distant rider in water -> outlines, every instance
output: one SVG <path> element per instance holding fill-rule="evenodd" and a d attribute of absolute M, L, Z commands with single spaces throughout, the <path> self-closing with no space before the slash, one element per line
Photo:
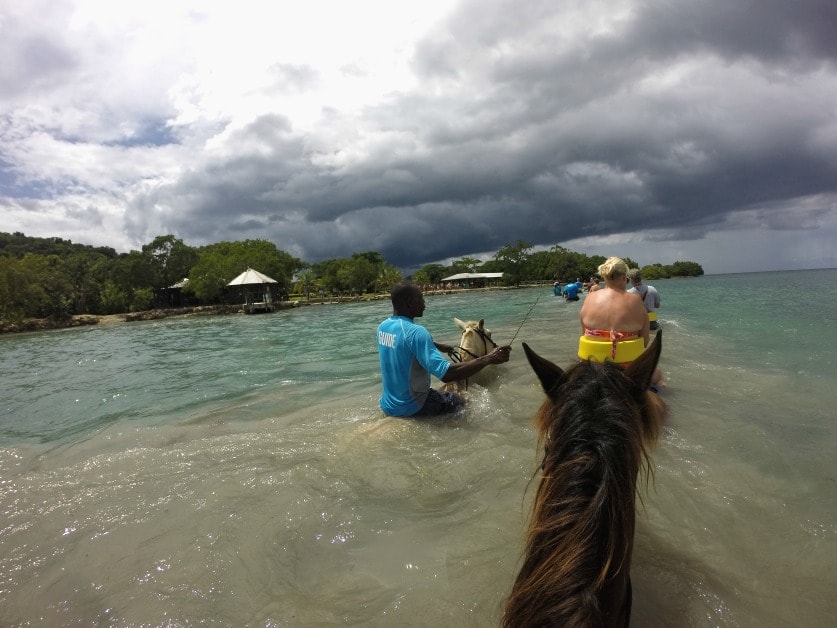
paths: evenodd
<path fill-rule="evenodd" d="M 626 292 L 637 294 L 642 298 L 646 309 L 649 314 L 656 313 L 656 309 L 660 307 L 661 301 L 658 291 L 652 286 L 642 283 L 642 277 L 640 268 L 633 268 L 628 271 L 628 278 L 633 286 Z M 655 330 L 659 328 L 656 315 L 649 316 L 650 322 L 650 329 Z"/>

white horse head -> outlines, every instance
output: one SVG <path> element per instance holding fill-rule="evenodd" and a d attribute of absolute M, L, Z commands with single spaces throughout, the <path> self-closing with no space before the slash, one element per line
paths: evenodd
<path fill-rule="evenodd" d="M 455 359 L 463 363 L 486 355 L 492 351 L 497 345 L 491 338 L 491 331 L 485 327 L 484 318 L 477 321 L 463 321 L 455 317 L 454 322 L 462 331 L 459 347 L 455 351 Z M 468 388 L 468 379 L 446 384 L 442 388 L 446 390 L 458 392 Z"/>
<path fill-rule="evenodd" d="M 491 331 L 485 327 L 484 318 L 477 321 L 471 321 L 465 322 L 455 317 L 454 322 L 462 331 L 458 353 L 460 361 L 469 361 L 488 354 L 496 345 L 491 338 Z"/>

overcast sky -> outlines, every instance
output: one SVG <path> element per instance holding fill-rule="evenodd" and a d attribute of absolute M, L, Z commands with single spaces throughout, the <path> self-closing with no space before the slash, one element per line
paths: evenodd
<path fill-rule="evenodd" d="M 837 267 L 837 3 L 833 0 L 398 0 L 213 1 L 0 0 L 0 231 L 60 237 L 126 252 L 169 233 L 194 246 L 230 240 L 266 239 L 308 263 L 373 250 L 404 270 L 467 256 L 484 258 L 518 239 L 546 248 L 557 244 L 590 254 L 629 256 L 641 264 L 698 261 L 708 273 Z"/>

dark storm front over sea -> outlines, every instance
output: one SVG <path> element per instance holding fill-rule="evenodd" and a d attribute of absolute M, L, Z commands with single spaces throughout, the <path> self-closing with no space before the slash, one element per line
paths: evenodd
<path fill-rule="evenodd" d="M 459 335 L 452 319 L 484 319 L 500 344 L 514 339 L 511 362 L 491 368 L 484 385 L 471 385 L 468 408 L 453 420 L 415 421 L 384 418 L 377 405 L 380 387 L 374 329 L 390 312 L 388 301 L 300 308 L 267 315 L 172 319 L 0 337 L 0 508 L 0 625 L 297 626 L 337 624 L 383 626 L 496 626 L 520 560 L 537 464 L 531 418 L 543 397 L 520 347 L 521 340 L 564 367 L 575 359 L 579 305 L 554 297 L 550 288 L 428 296 L 424 323 L 439 341 L 455 343 Z M 653 456 L 654 478 L 639 507 L 633 565 L 634 626 L 837 626 L 835 420 L 837 270 L 715 276 L 652 282 L 662 294 L 664 396 L 672 413 Z"/>

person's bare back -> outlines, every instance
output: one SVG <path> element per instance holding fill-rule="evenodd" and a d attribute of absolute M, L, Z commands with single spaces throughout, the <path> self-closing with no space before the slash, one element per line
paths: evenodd
<path fill-rule="evenodd" d="M 647 313 L 641 299 L 636 295 L 608 287 L 591 293 L 586 296 L 580 312 L 580 318 L 583 334 L 585 329 L 591 329 L 609 331 L 613 330 L 623 332 L 638 332 L 647 345 L 649 338 L 649 327 Z"/>
<path fill-rule="evenodd" d="M 639 295 L 626 292 L 628 279 L 628 267 L 622 259 L 613 256 L 599 266 L 598 271 L 605 281 L 606 288 L 588 294 L 580 310 L 580 319 L 582 327 L 582 337 L 587 330 L 597 330 L 601 332 L 618 332 L 631 334 L 636 331 L 643 340 L 644 347 L 648 346 L 650 339 L 650 325 L 648 315 L 643 300 Z M 654 372 L 652 382 L 655 386 L 664 385 L 662 372 L 658 366 Z M 618 338 L 612 337 L 613 343 L 617 342 Z"/>

